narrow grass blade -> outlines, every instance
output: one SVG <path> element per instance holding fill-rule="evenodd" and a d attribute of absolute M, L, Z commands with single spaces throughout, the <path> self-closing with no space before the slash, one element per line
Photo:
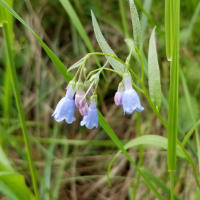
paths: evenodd
<path fill-rule="evenodd" d="M 63 161 L 58 169 L 58 170 L 55 183 L 54 185 L 53 194 L 53 199 L 56 200 L 58 199 L 60 187 L 62 182 L 62 178 L 65 170 L 66 164 L 67 164 L 65 158 L 67 157 L 68 153 L 68 146 L 65 145 L 63 149 Z"/>
<path fill-rule="evenodd" d="M 71 80 L 72 76 L 67 70 L 66 66 L 60 61 L 60 60 L 53 52 L 40 38 L 24 20 L 3 0 L 0 0 L 0 5 L 5 8 L 19 21 L 31 32 L 43 48 L 44 50 L 55 65 L 59 72 L 63 75 L 66 80 L 67 81 Z"/>
<path fill-rule="evenodd" d="M 198 18 L 200 11 L 200 2 L 199 2 L 196 8 L 191 20 L 190 21 L 189 25 L 186 29 L 181 32 L 181 37 L 182 43 L 183 41 L 186 46 L 188 42 L 191 37 L 193 29 Z"/>
<path fill-rule="evenodd" d="M 160 73 L 158 61 L 156 46 L 155 35 L 155 28 L 154 28 L 151 35 L 149 43 L 148 60 L 148 80 L 150 97 L 152 101 L 159 110 L 161 103 L 161 90 Z"/>
<path fill-rule="evenodd" d="M 91 10 L 92 20 L 93 27 L 97 41 L 103 53 L 105 53 L 116 56 L 116 55 L 109 45 L 108 44 L 105 39 L 102 33 L 95 17 L 94 13 Z M 108 61 L 114 69 L 115 70 L 122 73 L 124 72 L 124 65 L 115 59 L 113 58 L 109 58 Z"/>
<path fill-rule="evenodd" d="M 126 38 L 127 37 L 129 36 L 128 26 L 125 12 L 126 8 L 125 10 L 125 4 L 126 2 L 122 0 L 118 0 L 119 4 L 120 11 L 122 24 L 124 33 Z"/>
<path fill-rule="evenodd" d="M 190 131 L 186 134 L 182 142 L 182 145 L 185 146 L 185 145 L 189 140 L 193 133 L 198 127 L 200 124 L 200 120 L 198 120 L 193 126 Z"/>
<path fill-rule="evenodd" d="M 129 0 L 130 7 L 131 17 L 132 23 L 133 33 L 134 43 L 138 48 L 139 49 L 141 48 L 142 44 L 142 40 L 141 36 L 142 36 L 141 26 L 140 22 L 139 17 L 136 6 L 135 5 L 134 0 Z"/>
<path fill-rule="evenodd" d="M 43 180 L 41 186 L 41 199 L 46 200 L 50 200 L 51 195 L 51 178 L 53 162 L 53 154 L 55 150 L 56 147 L 56 143 L 52 143 L 49 145 L 48 152 L 48 153 L 46 157 L 46 160 L 43 172 Z M 56 124 L 54 127 L 53 134 L 53 138 L 56 138 L 58 133 L 58 128 Z"/>
<path fill-rule="evenodd" d="M 165 0 L 165 36 L 166 52 L 167 58 L 170 62 L 171 61 L 172 55 L 172 0 Z"/>
<path fill-rule="evenodd" d="M 192 104 L 191 96 L 188 89 L 186 80 L 182 71 L 181 69 L 180 71 L 181 79 L 182 83 L 185 96 L 187 104 L 191 118 L 194 124 L 194 126 L 195 126 L 196 118 L 194 110 Z M 198 127 L 195 127 L 195 141 L 196 139 L 197 153 L 198 159 L 199 171 L 200 173 L 200 143 L 199 134 Z M 183 142 L 187 139 L 187 135 L 186 135 Z"/>
<path fill-rule="evenodd" d="M 76 28 L 79 33 L 79 34 L 82 38 L 90 52 L 94 52 L 95 51 L 91 43 L 89 38 L 86 33 L 82 24 L 76 13 L 69 0 L 59 0 L 61 4 L 62 5 L 69 16 L 72 22 Z"/>
<path fill-rule="evenodd" d="M 2 102 L 3 118 L 7 121 L 5 121 L 4 125 L 7 126 L 9 125 L 10 117 L 10 112 L 12 100 L 12 88 L 10 79 L 9 68 L 9 64 L 8 57 L 5 57 L 5 64 L 4 81 L 4 85 Z M 0 24 L 1 26 L 4 22 L 8 23 L 8 32 L 11 43 L 12 46 L 13 44 L 13 19 L 9 12 L 5 9 L 1 7 L 0 10 Z M 12 0 L 7 0 L 7 2 L 12 8 L 13 2 Z"/>
<path fill-rule="evenodd" d="M 78 32 L 81 38 L 82 38 L 86 45 L 88 49 L 91 53 L 95 51 L 91 42 L 90 41 L 89 37 L 87 35 L 87 33 L 86 33 L 84 28 L 79 18 L 74 9 L 69 0 L 60 0 L 60 2 L 69 16 L 71 20 Z M 99 60 L 97 56 L 94 56 L 95 59 L 98 66 L 100 66 L 100 64 Z"/>
<path fill-rule="evenodd" d="M 35 194 L 37 199 L 39 199 L 39 195 L 38 193 L 36 176 L 32 158 L 30 146 L 27 129 L 24 114 L 22 104 L 20 96 L 20 90 L 19 90 L 17 77 L 14 64 L 14 61 L 11 48 L 11 44 L 9 36 L 8 27 L 7 23 L 4 23 L 3 26 L 3 35 L 5 39 L 5 43 L 6 55 L 8 57 L 9 65 L 9 71 L 14 94 L 15 96 L 16 103 L 19 116 L 21 126 L 24 138 L 24 142 L 26 147 L 27 153 L 27 157 L 33 186 Z"/>

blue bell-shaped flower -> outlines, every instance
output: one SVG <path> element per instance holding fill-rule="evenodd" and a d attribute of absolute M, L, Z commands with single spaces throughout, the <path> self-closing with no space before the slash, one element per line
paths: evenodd
<path fill-rule="evenodd" d="M 144 110 L 144 109 L 141 105 L 139 97 L 136 91 L 133 89 L 132 84 L 131 76 L 129 75 L 125 75 L 123 80 L 125 89 L 122 95 L 122 103 L 123 109 L 125 114 L 131 114 L 136 110 L 140 112 Z"/>
<path fill-rule="evenodd" d="M 84 116 L 82 121 L 81 121 L 80 125 L 83 126 L 85 125 L 88 129 L 91 129 L 95 127 L 97 128 L 98 126 L 98 112 L 96 106 L 96 102 L 92 100 L 89 107 L 88 112 L 88 114 Z"/>
<path fill-rule="evenodd" d="M 75 111 L 75 102 L 73 97 L 74 97 L 75 90 L 72 83 L 69 83 L 65 97 L 64 97 L 59 101 L 53 114 L 52 115 L 57 122 L 60 122 L 64 120 L 69 124 L 70 124 L 74 121 L 75 121 L 74 113 Z"/>

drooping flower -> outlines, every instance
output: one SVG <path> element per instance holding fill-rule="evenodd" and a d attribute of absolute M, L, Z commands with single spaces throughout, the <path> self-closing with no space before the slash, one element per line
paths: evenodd
<path fill-rule="evenodd" d="M 93 100 L 92 100 L 89 107 L 88 114 L 84 116 L 82 121 L 81 121 L 80 125 L 83 126 L 85 125 L 88 129 L 91 129 L 95 127 L 97 128 L 98 126 L 98 112 L 96 106 L 96 102 Z"/>
<path fill-rule="evenodd" d="M 77 108 L 78 108 L 80 113 L 82 116 L 87 115 L 88 111 L 88 105 L 86 100 L 85 93 L 82 89 L 79 89 L 76 94 L 75 97 L 75 104 Z"/>
<path fill-rule="evenodd" d="M 122 82 L 121 82 L 118 87 L 117 93 L 116 91 L 114 98 L 114 101 L 117 106 L 121 106 L 122 104 L 122 96 L 124 88 Z"/>
<path fill-rule="evenodd" d="M 73 83 L 69 83 L 65 97 L 64 97 L 59 101 L 53 114 L 52 115 L 57 122 L 60 122 L 64 120 L 69 124 L 70 124 L 74 121 L 75 121 L 74 113 L 75 109 L 75 102 L 73 97 L 74 97 L 75 90 L 73 86 Z"/>
<path fill-rule="evenodd" d="M 131 76 L 129 75 L 125 75 L 123 80 L 125 88 L 125 89 L 122 95 L 122 103 L 123 109 L 125 114 L 131 114 L 136 110 L 140 112 L 144 110 L 144 109 L 141 105 L 139 97 L 136 91 L 133 89 L 132 84 Z"/>

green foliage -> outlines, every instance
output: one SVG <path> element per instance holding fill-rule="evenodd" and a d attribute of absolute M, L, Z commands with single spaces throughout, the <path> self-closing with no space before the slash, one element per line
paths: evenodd
<path fill-rule="evenodd" d="M 92 11 L 91 10 L 92 20 L 93 26 L 95 35 L 98 43 L 102 51 L 102 52 L 112 55 L 116 56 L 116 55 L 109 45 L 108 44 L 105 39 L 100 29 L 96 19 Z M 122 73 L 124 72 L 124 68 L 125 66 L 123 65 L 115 59 L 113 58 L 108 58 L 107 57 L 108 61 L 115 70 Z"/>
<path fill-rule="evenodd" d="M 155 28 L 154 28 L 151 35 L 149 43 L 148 60 L 148 76 L 149 90 L 150 96 L 152 101 L 159 110 L 161 103 L 161 88 L 160 77 L 160 73 L 158 61 L 156 46 L 155 35 Z"/>
<path fill-rule="evenodd" d="M 39 199 L 45 200 L 65 198 L 76 199 L 87 199 L 92 198 L 97 194 L 102 197 L 115 198 L 114 193 L 129 199 L 192 199 L 198 200 L 200 187 L 198 166 L 200 162 L 199 121 L 199 77 L 198 34 L 200 3 L 196 0 L 181 2 L 181 20 L 182 24 L 181 39 L 181 84 L 179 88 L 179 1 L 165 0 L 165 31 L 162 22 L 164 18 L 163 6 L 164 2 L 147 0 L 111 1 L 99 1 L 61 0 L 56 2 L 51 0 L 43 0 L 40 5 L 35 2 L 27 1 L 14 4 L 14 10 L 10 0 L 0 0 L 0 22 L 3 27 L 5 46 L 1 45 L 0 51 L 2 60 L 1 64 L 6 66 L 0 69 L 1 84 L 0 89 L 0 101 L 2 108 L 0 119 L 0 191 L 2 195 L 9 199 Z M 54 124 L 50 118 L 56 99 L 64 94 L 62 88 L 73 78 L 72 73 L 81 66 L 93 67 L 94 61 L 105 69 L 103 76 L 98 79 L 100 87 L 97 92 L 99 96 L 98 108 L 102 110 L 105 115 L 105 119 L 99 110 L 99 123 L 101 127 L 90 132 L 74 123 L 74 125 Z M 124 116 L 121 109 L 113 106 L 113 97 L 119 81 L 123 75 L 125 68 L 130 71 L 133 81 L 132 85 L 139 95 L 145 110 L 141 113 L 135 113 L 131 116 Z M 102 68 L 97 68 L 89 73 L 85 67 L 82 75 L 90 80 L 94 78 L 97 72 L 101 72 Z M 15 106 L 12 102 L 11 79 L 20 118 L 18 120 Z M 150 37 L 148 50 L 148 40 L 151 28 L 156 26 L 159 52 L 157 52 L 154 28 Z M 105 170 L 109 163 L 107 174 L 110 178 L 111 187 L 107 190 Z M 15 24 L 15 41 L 13 41 L 12 16 L 20 22 Z M 94 34 L 102 52 L 95 52 L 95 41 Z M 53 74 L 49 57 L 54 65 L 59 74 Z M 170 75 L 164 52 L 165 45 L 167 57 L 170 62 Z M 20 127 L 20 122 L 24 135 L 26 150 L 24 148 Z M 167 172 L 166 151 L 168 151 L 168 168 L 170 172 L 170 177 Z M 129 21 L 132 21 L 133 37 L 130 32 Z M 117 160 L 118 164 L 113 164 L 121 153 L 125 157 Z M 28 153 L 30 172 L 28 171 L 26 152 Z M 79 54 L 86 53 L 86 48 L 88 52 L 81 60 Z M 39 171 L 34 173 L 34 164 Z M 24 20 L 17 14 L 15 10 L 23 16 Z M 148 148 L 155 150 L 152 155 Z M 32 175 L 32 185 L 28 174 Z M 40 190 L 37 198 L 37 186 Z M 97 19 L 102 24 L 100 29 Z M 125 41 L 127 48 L 121 44 Z M 167 90 L 170 81 L 170 91 Z M 104 65 L 105 58 L 108 65 Z M 11 167 L 10 160 L 14 160 Z M 30 185 L 26 184 L 25 177 Z M 129 2 L 130 13 L 127 6 Z M 121 77 L 116 79 L 116 74 Z M 36 161 L 33 165 L 32 158 Z M 25 26 L 25 32 L 21 25 Z M 58 56 L 62 56 L 62 62 Z M 29 150 L 33 151 L 33 157 Z M 33 143 L 30 148 L 29 142 Z M 7 55 L 2 54 L 6 51 Z"/>
<path fill-rule="evenodd" d="M 31 200 L 35 200 L 35 198 L 30 190 L 27 186 L 25 182 L 24 178 L 25 177 L 20 174 L 15 172 L 13 168 L 10 163 L 10 162 L 2 149 L 1 145 L 0 148 L 0 192 L 10 199 L 11 200 L 25 200 L 29 199 Z"/>
<path fill-rule="evenodd" d="M 34 200 L 36 199 L 27 187 L 23 176 L 19 174 L 12 172 L 0 172 L 0 191 L 11 200 L 28 200 L 26 199 Z"/>
<path fill-rule="evenodd" d="M 142 33 L 141 26 L 138 13 L 135 5 L 134 0 L 129 0 L 130 7 L 131 17 L 133 32 L 134 44 L 139 48 L 141 48 L 142 42 Z"/>

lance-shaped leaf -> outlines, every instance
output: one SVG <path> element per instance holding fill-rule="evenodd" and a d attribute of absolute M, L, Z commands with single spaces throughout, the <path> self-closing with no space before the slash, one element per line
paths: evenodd
<path fill-rule="evenodd" d="M 142 44 L 142 41 L 141 37 L 142 35 L 141 26 L 138 13 L 135 5 L 134 0 L 129 0 L 130 7 L 131 17 L 133 31 L 134 43 L 138 48 L 140 48 Z"/>
<path fill-rule="evenodd" d="M 93 27 L 97 41 L 102 51 L 102 52 L 107 53 L 107 54 L 116 56 L 116 55 L 112 49 L 108 44 L 103 35 L 101 31 L 97 21 L 95 17 L 93 12 L 91 10 L 92 20 Z M 115 59 L 113 58 L 109 58 L 108 61 L 115 70 L 122 73 L 124 72 L 124 65 Z"/>
<path fill-rule="evenodd" d="M 68 68 L 68 71 L 71 71 L 77 68 L 83 64 L 85 60 L 85 58 L 86 56 L 82 58 L 78 61 L 72 65 Z"/>
<path fill-rule="evenodd" d="M 148 60 L 148 77 L 149 89 L 150 97 L 152 101 L 156 106 L 158 108 L 160 107 L 161 103 L 161 88 L 160 77 L 160 73 L 158 61 L 156 46 L 155 35 L 155 28 L 154 28 L 151 35 L 149 43 Z"/>

